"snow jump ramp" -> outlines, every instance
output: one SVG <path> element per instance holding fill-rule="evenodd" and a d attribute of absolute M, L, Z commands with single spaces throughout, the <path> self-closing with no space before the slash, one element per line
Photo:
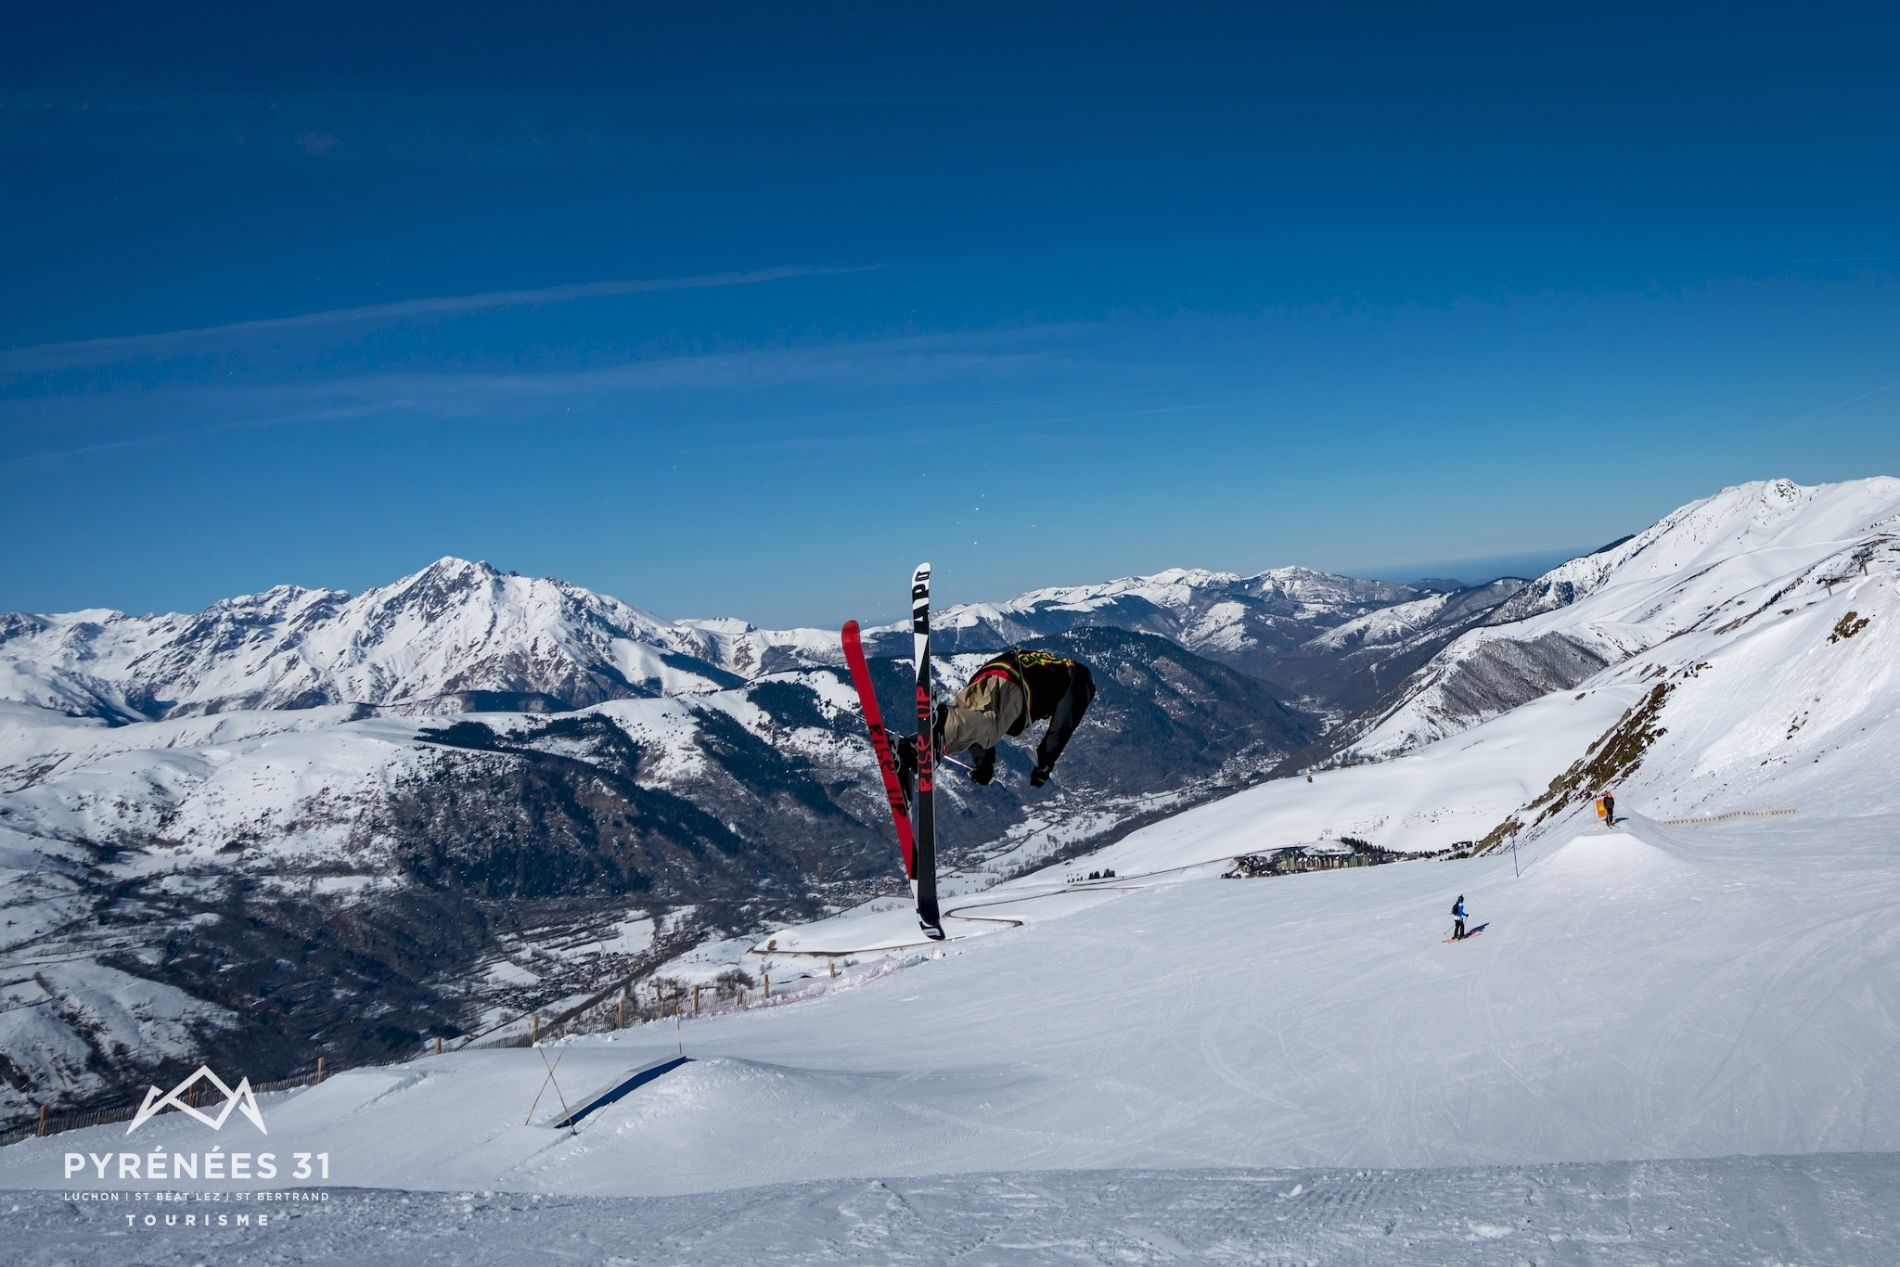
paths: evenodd
<path fill-rule="evenodd" d="M 607 1089 L 587 1099 L 571 1111 L 563 1109 L 542 1125 L 557 1129 L 571 1129 L 590 1115 L 615 1103 L 629 1094 L 692 1061 L 683 1055 L 656 1061 L 642 1067 Z"/>

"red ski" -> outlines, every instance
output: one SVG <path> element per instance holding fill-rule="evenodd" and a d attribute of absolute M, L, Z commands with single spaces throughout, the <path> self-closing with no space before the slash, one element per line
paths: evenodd
<path fill-rule="evenodd" d="M 868 665 L 861 644 L 858 623 L 853 620 L 845 623 L 842 629 L 843 648 L 879 764 L 904 861 L 906 877 L 915 885 L 917 878 L 915 841 L 909 807 L 900 782 L 896 758 L 889 735 L 883 723 Z"/>

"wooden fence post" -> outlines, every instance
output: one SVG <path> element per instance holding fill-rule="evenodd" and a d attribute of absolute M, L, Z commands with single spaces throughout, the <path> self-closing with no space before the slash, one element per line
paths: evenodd
<path fill-rule="evenodd" d="M 437 1035 L 434 1042 L 435 1054 L 439 1056 L 443 1053 L 443 1036 Z"/>
<path fill-rule="evenodd" d="M 829 975 L 834 980 L 837 976 L 837 966 L 835 958 L 828 960 Z"/>
<path fill-rule="evenodd" d="M 41 1138 L 48 1134 L 48 1125 L 49 1111 L 47 1106 L 42 1104 L 38 1111 L 38 1134 Z"/>
<path fill-rule="evenodd" d="M 625 1014 L 627 999 L 626 993 L 623 991 L 616 1004 L 616 1016 L 615 1029 L 625 1029 Z"/>
<path fill-rule="evenodd" d="M 539 1014 L 537 1013 L 532 1015 L 531 1022 L 531 1042 L 538 1042 L 538 1037 L 540 1026 L 540 1021 Z"/>
<path fill-rule="evenodd" d="M 325 1059 L 322 1055 L 317 1058 L 316 1073 L 316 1081 L 320 1083 L 325 1079 Z"/>
<path fill-rule="evenodd" d="M 762 1000 L 769 1001 L 770 997 L 770 993 L 769 974 L 762 972 L 761 976 L 762 984 Z"/>
<path fill-rule="evenodd" d="M 700 1013 L 700 1007 L 701 991 L 703 987 L 701 984 L 695 984 L 693 988 L 693 1014 L 697 1017 Z"/>

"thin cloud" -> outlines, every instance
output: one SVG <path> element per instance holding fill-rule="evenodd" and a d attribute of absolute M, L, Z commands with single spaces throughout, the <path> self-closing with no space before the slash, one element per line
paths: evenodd
<path fill-rule="evenodd" d="M 395 423 L 456 421 L 507 425 L 545 417 L 553 410 L 684 390 L 695 392 L 751 391 L 827 383 L 905 389 L 954 381 L 1010 379 L 1032 370 L 1074 364 L 1062 349 L 1098 329 L 1091 322 L 916 335 L 669 357 L 574 371 L 376 374 L 324 381 L 233 387 L 174 387 L 31 402 L 30 410 L 43 430 L 74 429 L 104 421 L 123 423 L 156 416 L 187 416 L 207 421 L 186 430 L 157 431 L 136 440 L 0 458 L 0 470 L 47 464 L 112 450 L 171 444 L 230 433 L 374 419 Z M 27 407 L 0 401 L 0 425 Z"/>
<path fill-rule="evenodd" d="M 1863 404 L 1885 400 L 1900 392 L 1900 380 L 1887 383 L 1845 399 L 1817 409 L 1764 432 L 1763 438 L 1778 437 L 1798 427 L 1808 427 L 1838 414 L 1849 411 Z"/>
<path fill-rule="evenodd" d="M 175 354 L 229 339 L 346 325 L 377 324 L 513 307 L 555 304 L 581 299 L 751 285 L 801 278 L 875 271 L 880 265 L 833 267 L 782 266 L 758 270 L 661 279 L 613 280 L 400 301 L 170 331 L 35 345 L 0 352 L 0 373 L 33 373 L 115 363 L 156 355 Z"/>
<path fill-rule="evenodd" d="M 1865 402 L 1893 395 L 1900 387 L 1900 381 L 1887 383 L 1816 411 L 1809 417 L 1815 419 L 1851 408 Z"/>
<path fill-rule="evenodd" d="M 303 408 L 369 407 L 395 414 L 449 418 L 557 403 L 573 403 L 671 391 L 756 390 L 815 384 L 903 386 L 956 380 L 969 374 L 1003 375 L 1064 364 L 1068 358 L 1046 345 L 1070 335 L 1078 326 L 898 337 L 846 342 L 676 356 L 575 371 L 408 373 L 368 375 L 325 383 L 260 389 L 265 398 L 298 402 L 296 422 Z M 286 415 L 259 419 L 270 424 Z M 207 393 L 208 404 L 223 393 Z"/>
<path fill-rule="evenodd" d="M 153 437 L 123 441 L 95 443 L 57 451 L 23 454 L 0 459 L 0 470 L 25 469 L 42 466 L 55 466 L 70 460 L 126 450 L 152 447 L 165 442 L 163 438 Z"/>

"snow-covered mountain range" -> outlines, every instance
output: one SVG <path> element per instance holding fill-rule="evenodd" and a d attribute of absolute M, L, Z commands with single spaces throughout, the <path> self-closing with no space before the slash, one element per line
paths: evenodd
<path fill-rule="evenodd" d="M 446 557 L 392 584 L 359 593 L 287 585 L 214 604 L 202 612 L 137 616 L 102 609 L 56 614 L 0 613 L 0 698 L 118 723 L 244 710 L 282 710 L 349 704 L 413 713 L 507 710 L 559 711 L 617 698 L 655 697 L 726 688 L 767 673 L 841 663 L 836 630 L 764 629 L 734 618 L 670 621 L 567 582 L 500 572 L 488 564 Z M 1222 663 L 1254 673 L 1274 656 L 1346 621 L 1410 600 L 1442 607 L 1449 596 L 1398 584 L 1283 567 L 1251 576 L 1183 569 L 1101 583 L 1034 590 L 1006 602 L 951 606 L 934 621 L 944 651 L 994 649 L 1090 626 L 1155 634 Z M 899 655 L 908 629 L 893 625 L 865 631 L 872 651 Z"/>
<path fill-rule="evenodd" d="M 922 947 L 903 902 L 872 901 L 742 938 L 658 955 L 651 971 L 690 985 L 742 966 L 772 973 L 774 1007 L 557 1039 L 562 1051 L 472 1050 L 358 1070 L 265 1101 L 274 1143 L 333 1157 L 332 1183 L 386 1190 L 367 1216 L 302 1220 L 281 1231 L 210 1231 L 165 1261 L 218 1249 L 346 1257 L 376 1223 L 419 1218 L 438 1246 L 561 1244 L 596 1255 L 661 1227 L 657 1257 L 828 1262 L 955 1254 L 1008 1262 L 1030 1244 L 1061 1260 L 1487 1262 L 1890 1262 L 1900 1250 L 1900 1087 L 1890 1073 L 1900 1042 L 1900 867 L 1895 864 L 1900 738 L 1900 480 L 1811 489 L 1772 484 L 1724 490 L 1531 593 L 1530 614 L 1458 636 L 1482 644 L 1517 626 L 1594 643 L 1611 661 L 1578 681 L 1389 756 L 1272 780 L 1158 819 L 1064 865 L 951 890 L 945 946 Z M 41 1261 L 59 1261 L 89 1212 L 64 1198 L 61 1152 L 121 1149 L 121 1126 L 0 1149 L 0 1186 L 47 1190 L 14 1198 Z M 437 741 L 483 754 L 532 747 L 559 762 L 612 737 L 597 720 L 737 700 L 720 694 L 604 704 L 564 718 L 488 715 Z M 1492 851 L 1260 879 L 1220 879 L 1235 854 L 1324 851 L 1346 835 L 1417 855 L 1476 840 Z M 1207 661 L 1154 636 L 1099 629 L 1067 634 L 1131 688 L 1142 657 L 1174 655 L 1163 680 Z M 628 1086 L 568 1134 L 557 1109 L 520 1113 L 558 1056 L 561 1080 L 588 1096 Z M 157 1022 L 178 1001 L 134 991 L 105 998 L 166 1043 L 192 1039 Z M 211 1138 L 195 1121 L 171 1113 L 153 1121 L 140 1146 L 186 1152 Z M 1411 638 L 1426 620 L 1415 611 L 1341 636 L 1352 645 Z M 1461 894 L 1483 934 L 1449 944 L 1447 906 Z M 1620 822 L 1601 824 L 1590 801 L 1613 789 Z M 819 717 L 843 691 L 809 678 Z M 49 954 L 31 970 L 60 985 L 64 962 Z"/>
<path fill-rule="evenodd" d="M 363 595 L 283 587 L 183 617 L 92 612 L 0 618 L 0 964 L 11 968 L 0 1001 L 8 1116 L 57 1088 L 69 1104 L 114 1093 L 100 1070 L 170 1065 L 240 1045 L 262 1077 L 296 1066 L 320 1031 L 336 1063 L 407 1049 L 423 1033 L 468 1033 L 535 1006 L 559 1010 L 656 967 L 688 944 L 836 911 L 898 885 L 882 798 L 829 631 L 764 631 L 737 620 L 667 621 L 577 587 L 450 559 Z M 1576 687 L 1657 648 L 1793 617 L 1891 567 L 1900 481 L 1877 479 L 1811 489 L 1777 481 L 1723 490 L 1623 542 L 1534 579 L 1455 589 L 1354 580 L 1291 568 L 1245 576 L 1180 570 L 1097 585 L 1053 588 L 942 613 L 945 681 L 973 669 L 982 650 L 1034 638 L 1095 664 L 1103 696 L 1050 788 L 1031 792 L 1013 746 L 998 784 L 981 791 L 946 781 L 945 856 L 965 891 L 1114 839 L 1139 823 L 1277 773 L 1387 758 Z M 1431 831 L 1392 842 L 1371 813 L 1331 823 L 1407 849 L 1441 848 L 1457 837 L 1445 810 L 1416 810 Z M 1468 837 L 1489 834 L 1564 771 L 1540 766 L 1513 799 L 1456 820 Z M 883 664 L 887 715 L 902 715 L 903 670 Z M 1760 663 L 1751 689 L 1773 691 L 1776 665 Z M 256 1038 L 259 1008 L 277 1018 L 272 1043 Z"/>
<path fill-rule="evenodd" d="M 1423 586 L 1354 578 L 1285 566 L 1250 575 L 1182 568 L 1099 583 L 1035 589 L 1003 602 L 952 605 L 933 615 L 933 636 L 946 651 L 979 650 L 1023 644 L 1079 628 L 1112 627 L 1161 636 L 1200 655 L 1256 675 L 1277 656 L 1348 620 L 1437 592 Z M 704 657 L 731 671 L 747 674 L 838 662 L 837 641 L 830 631 L 807 629 L 769 630 L 732 620 L 680 622 L 704 637 Z M 867 645 L 884 654 L 900 654 L 909 636 L 908 626 L 894 624 L 865 630 Z"/>

